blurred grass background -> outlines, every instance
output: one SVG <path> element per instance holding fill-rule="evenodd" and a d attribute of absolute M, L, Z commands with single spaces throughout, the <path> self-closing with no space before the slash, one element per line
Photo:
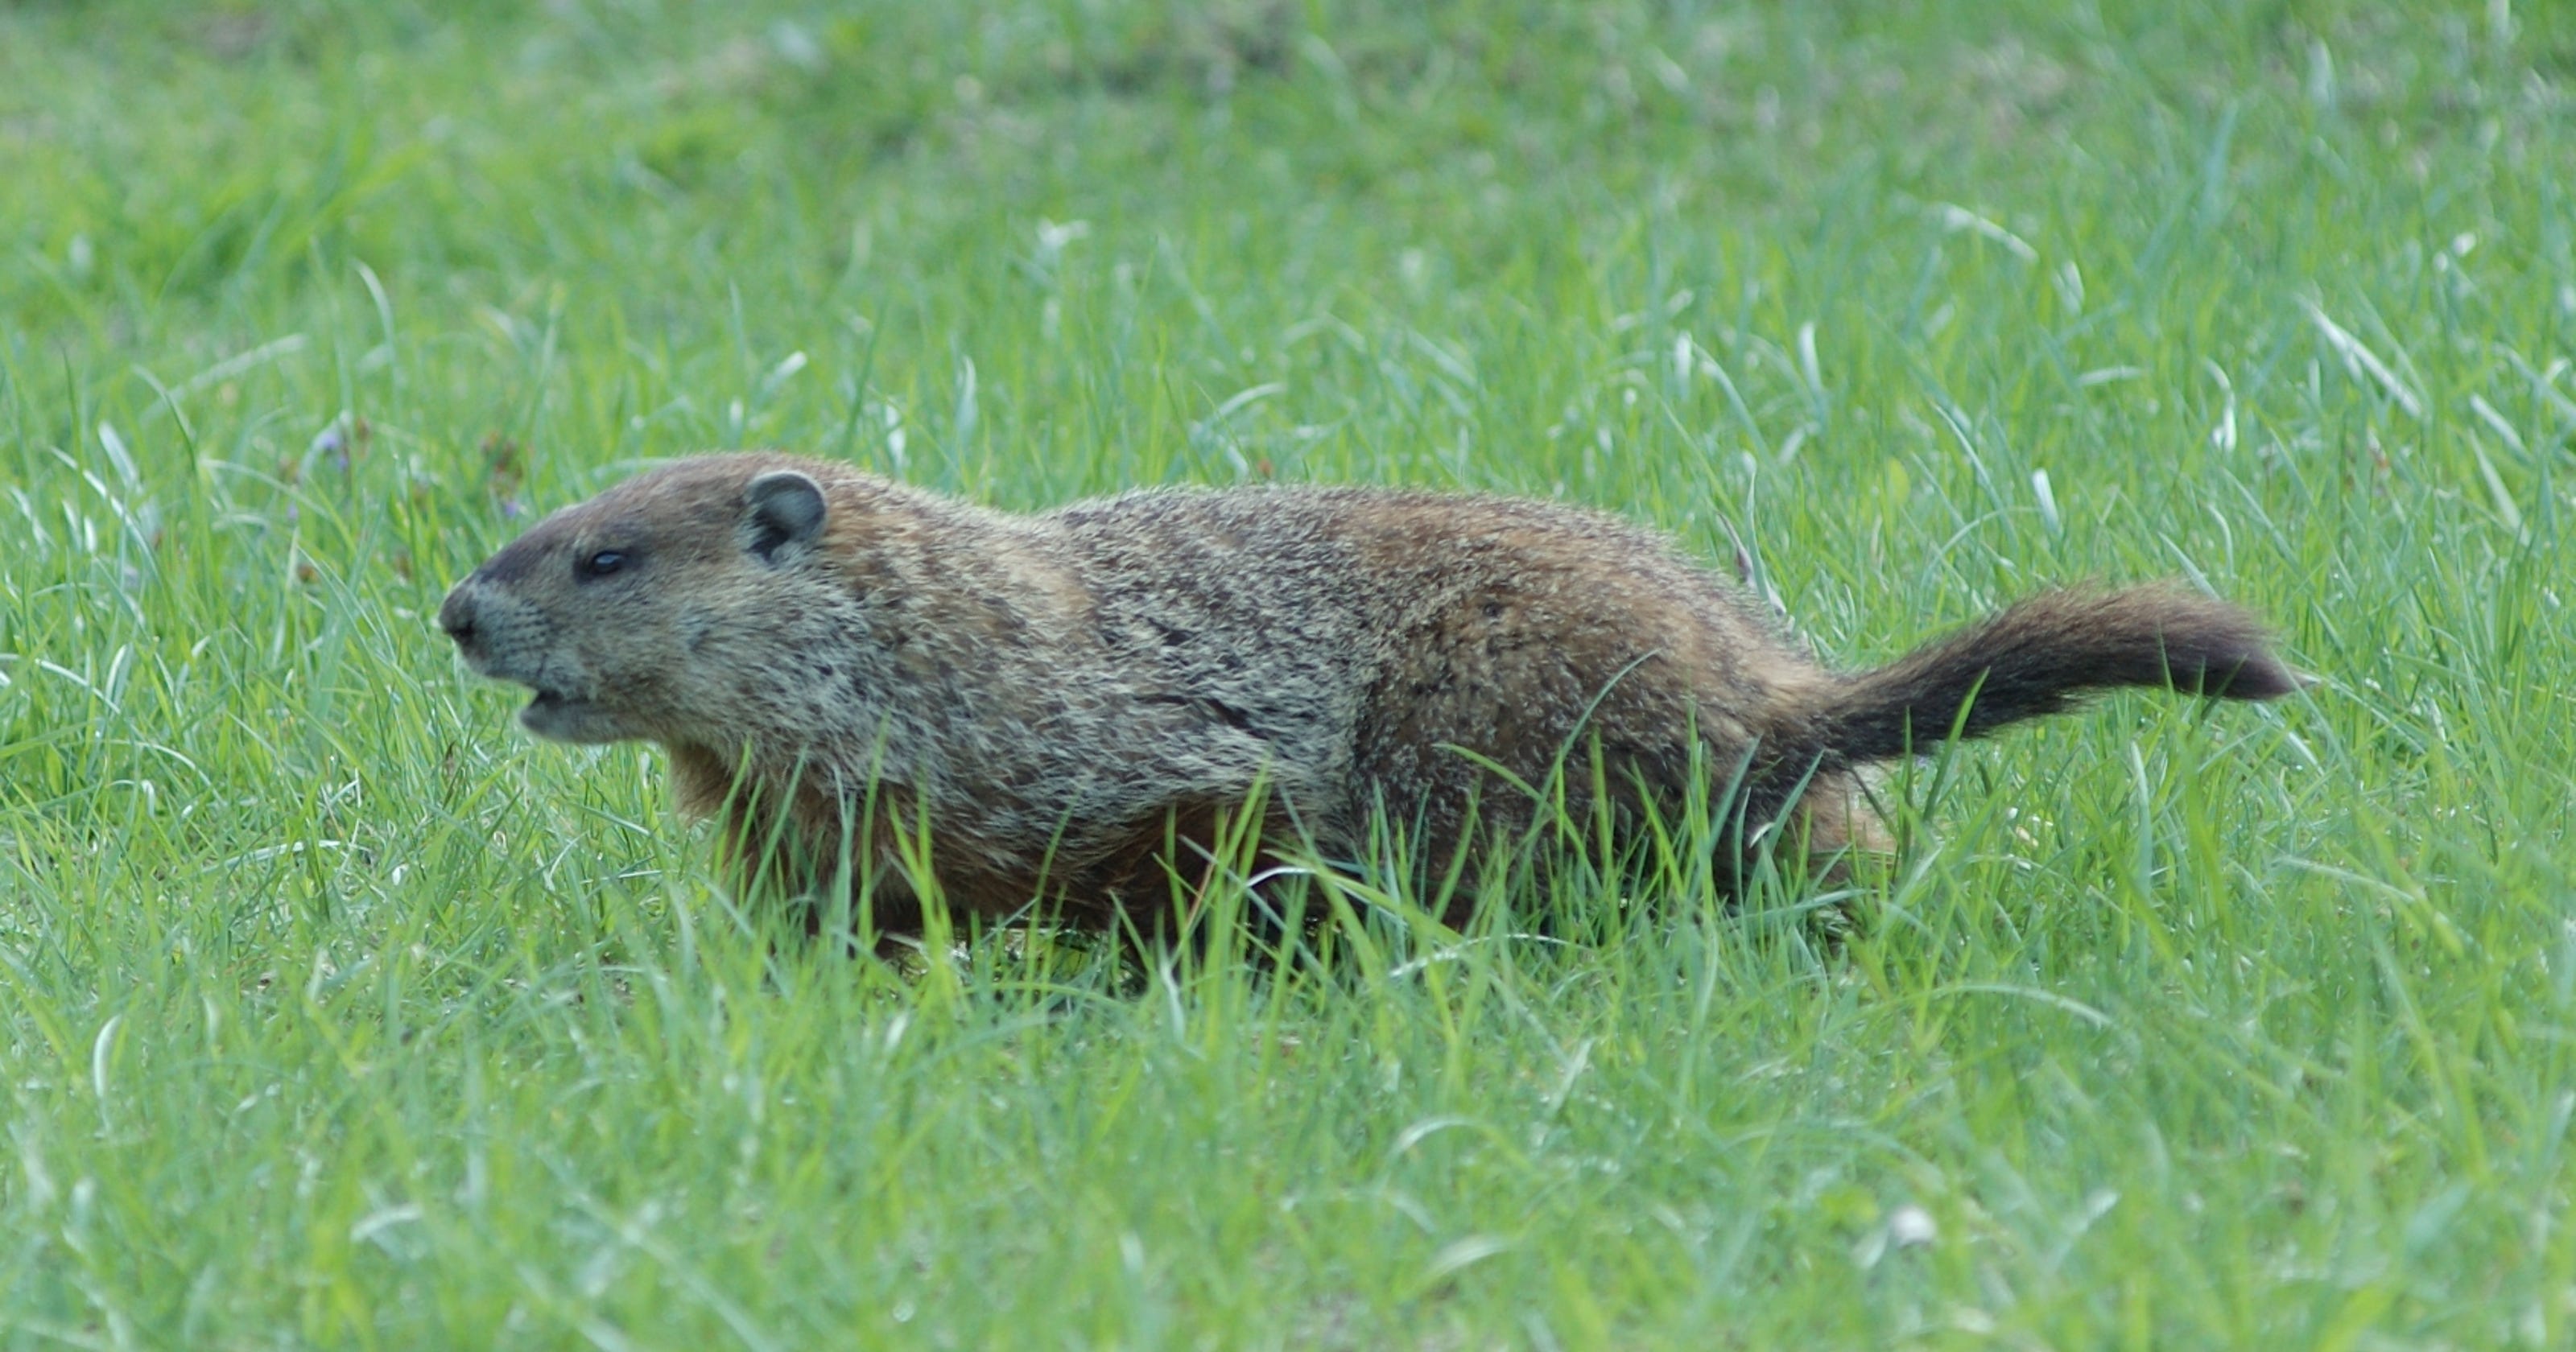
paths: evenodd
<path fill-rule="evenodd" d="M 12 1346 L 964 1346 L 2565 1345 L 2576 1306 L 2564 1140 L 2576 1099 L 2569 632 L 2576 12 L 2524 3 L 1304 4 L 16 4 L 0 9 L 0 1099 L 17 1167 L 0 1172 L 0 1332 Z M 1950 757 L 1901 783 L 1918 848 L 1856 903 L 1868 927 L 1837 954 L 1703 897 L 1576 947 L 1415 934 L 1329 978 L 1185 969 L 1131 987 L 1097 961 L 986 942 L 915 977 L 775 945 L 713 890 L 704 841 L 670 820 L 653 752 L 530 746 L 510 729 L 511 695 L 465 678 L 425 619 L 450 581 L 537 514 L 664 456 L 742 444 L 805 449 L 1017 509 L 1151 481 L 1354 480 L 1564 495 L 1657 523 L 1712 560 L 1743 545 L 1820 650 L 1859 664 L 2048 580 L 2186 575 L 2272 615 L 2316 691 L 2263 711 L 2134 697 Z"/>

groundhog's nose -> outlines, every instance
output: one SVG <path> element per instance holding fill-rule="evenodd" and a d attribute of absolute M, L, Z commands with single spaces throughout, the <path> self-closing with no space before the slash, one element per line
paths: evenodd
<path fill-rule="evenodd" d="M 460 585 L 447 595 L 438 614 L 437 621 L 442 630 L 463 649 L 471 652 L 476 636 L 476 603 L 469 586 Z"/>

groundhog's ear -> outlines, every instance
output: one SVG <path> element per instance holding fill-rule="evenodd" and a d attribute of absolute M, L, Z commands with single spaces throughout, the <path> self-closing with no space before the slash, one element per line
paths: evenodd
<path fill-rule="evenodd" d="M 766 472 L 753 479 L 745 490 L 752 553 L 773 560 L 779 548 L 810 543 L 821 533 L 827 510 L 826 498 L 818 484 L 803 472 L 782 469 Z"/>

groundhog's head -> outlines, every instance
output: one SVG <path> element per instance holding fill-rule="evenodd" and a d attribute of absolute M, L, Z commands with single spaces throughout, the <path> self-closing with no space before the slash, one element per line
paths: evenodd
<path fill-rule="evenodd" d="M 843 705 L 871 682 L 864 666 L 866 625 L 845 566 L 853 495 L 865 493 L 862 476 L 781 456 L 723 455 L 679 461 L 548 516 L 465 578 L 446 598 L 437 618 L 475 672 L 535 691 L 519 720 L 539 737 L 582 744 L 623 740 L 706 741 L 709 729 L 750 736 L 813 718 L 819 673 L 832 673 Z M 826 648 L 841 669 L 821 663 Z"/>

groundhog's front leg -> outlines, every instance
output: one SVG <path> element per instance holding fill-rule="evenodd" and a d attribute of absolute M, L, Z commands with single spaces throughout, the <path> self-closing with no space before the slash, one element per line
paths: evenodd
<path fill-rule="evenodd" d="M 701 746 L 677 745 L 670 748 L 676 807 L 684 819 L 716 821 L 719 874 L 739 899 L 747 903 L 779 902 L 802 917 L 808 935 L 819 937 L 830 913 L 833 890 L 846 884 L 859 888 L 850 919 L 856 929 L 877 935 L 881 954 L 890 939 L 917 937 L 922 928 L 922 905 L 899 870 L 864 868 L 865 861 L 844 856 L 863 847 L 832 795 L 820 792 L 802 794 L 793 810 L 782 812 L 725 759 Z"/>

